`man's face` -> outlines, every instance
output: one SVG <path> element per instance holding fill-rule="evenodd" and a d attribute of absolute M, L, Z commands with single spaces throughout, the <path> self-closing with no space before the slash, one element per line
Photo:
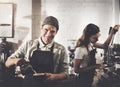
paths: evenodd
<path fill-rule="evenodd" d="M 57 30 L 55 26 L 49 25 L 46 25 L 42 26 L 41 32 L 41 36 L 44 43 L 47 44 L 51 43 L 55 36 L 57 32 Z"/>

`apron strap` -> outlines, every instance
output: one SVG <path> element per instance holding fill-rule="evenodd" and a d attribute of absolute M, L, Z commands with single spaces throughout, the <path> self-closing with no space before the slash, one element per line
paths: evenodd
<path fill-rule="evenodd" d="M 54 46 L 54 42 L 51 48 L 51 52 L 53 52 Z"/>
<path fill-rule="evenodd" d="M 40 47 L 39 41 L 37 45 L 37 50 L 39 50 L 39 45 Z"/>

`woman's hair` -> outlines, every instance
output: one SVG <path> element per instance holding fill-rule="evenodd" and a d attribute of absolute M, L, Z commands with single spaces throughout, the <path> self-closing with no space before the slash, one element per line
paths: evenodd
<path fill-rule="evenodd" d="M 83 31 L 83 34 L 82 35 L 77 41 L 76 47 L 82 46 L 83 45 L 87 47 L 88 47 L 89 42 L 90 43 L 89 39 L 91 36 L 96 34 L 100 32 L 99 27 L 96 25 L 91 23 L 87 25 Z"/>

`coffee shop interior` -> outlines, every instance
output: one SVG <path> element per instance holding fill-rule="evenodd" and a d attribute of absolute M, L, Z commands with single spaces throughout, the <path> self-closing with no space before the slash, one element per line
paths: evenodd
<path fill-rule="evenodd" d="M 56 36 L 54 39 L 65 47 L 68 55 L 69 69 L 68 71 L 69 75 L 67 79 L 61 82 L 64 85 L 61 87 L 74 87 L 76 74 L 73 69 L 74 56 L 75 56 L 74 52 L 77 39 L 80 37 L 85 26 L 90 23 L 93 23 L 99 26 L 101 35 L 98 41 L 100 43 L 104 42 L 109 34 L 110 28 L 117 24 L 120 24 L 120 0 L 0 0 L 0 43 L 9 42 L 10 46 L 10 47 L 5 48 L 10 50 L 10 55 L 5 55 L 8 53 L 4 52 L 0 52 L 0 87 L 2 87 L 2 83 L 4 82 L 3 78 L 4 78 L 1 67 L 2 67 L 3 62 L 1 62 L 2 61 L 6 62 L 7 56 L 9 56 L 13 53 L 25 42 L 29 40 L 38 38 L 40 35 L 41 24 L 45 17 L 49 16 L 53 16 L 57 18 L 59 22 L 59 31 L 58 31 Z M 120 87 L 120 34 L 120 29 L 112 39 L 107 49 L 108 50 L 98 49 L 97 50 L 96 59 L 96 63 L 102 63 L 106 64 L 106 68 L 102 70 L 96 70 L 97 74 L 95 74 L 93 83 L 93 87 Z M 17 79 L 15 80 L 17 84 L 21 84 L 21 80 Z"/>

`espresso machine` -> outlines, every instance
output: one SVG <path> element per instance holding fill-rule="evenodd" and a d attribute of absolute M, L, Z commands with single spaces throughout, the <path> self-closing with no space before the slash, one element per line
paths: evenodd
<path fill-rule="evenodd" d="M 73 69 L 73 65 L 75 54 L 74 53 L 76 46 L 76 40 L 72 39 L 70 40 L 68 40 L 68 53 L 69 65 L 69 74 L 71 75 L 75 75 L 75 73 Z"/>

